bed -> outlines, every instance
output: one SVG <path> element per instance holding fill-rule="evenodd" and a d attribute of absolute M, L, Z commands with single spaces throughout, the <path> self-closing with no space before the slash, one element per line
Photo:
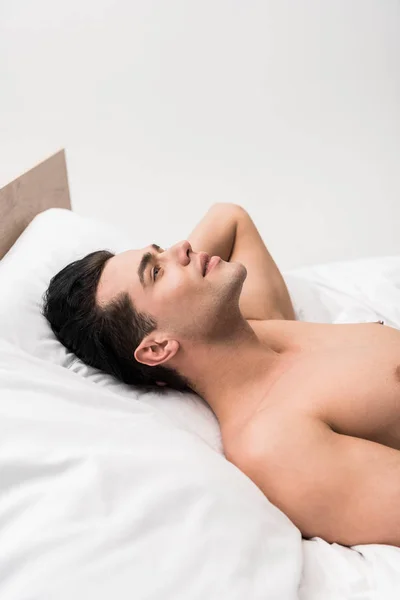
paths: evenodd
<path fill-rule="evenodd" d="M 108 600 L 112 598 L 145 600 L 236 600 L 392 599 L 400 597 L 400 548 L 381 545 L 345 547 L 318 539 L 303 540 L 296 526 L 264 496 L 254 483 L 224 457 L 218 424 L 211 410 L 197 395 L 162 389 L 141 392 L 85 365 L 56 341 L 40 312 L 42 297 L 51 276 L 66 264 L 92 250 L 106 248 L 118 253 L 135 245 L 135 240 L 109 225 L 74 213 L 71 209 L 64 152 L 59 152 L 0 191 L 0 600 Z M 400 328 L 400 256 L 317 265 L 284 273 L 298 319 L 325 322 L 345 322 L 383 319 L 389 325 Z"/>

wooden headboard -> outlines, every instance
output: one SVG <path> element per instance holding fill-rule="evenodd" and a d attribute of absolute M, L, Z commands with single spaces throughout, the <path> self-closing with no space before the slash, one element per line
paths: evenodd
<path fill-rule="evenodd" d="M 13 181 L 0 190 L 0 259 L 4 256 L 34 217 L 48 208 L 60 208 L 71 209 L 65 154 L 64 149 L 57 153 Z"/>

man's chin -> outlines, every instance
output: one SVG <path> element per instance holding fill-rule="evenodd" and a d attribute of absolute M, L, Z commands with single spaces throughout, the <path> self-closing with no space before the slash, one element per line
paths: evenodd
<path fill-rule="evenodd" d="M 243 280 L 246 279 L 247 275 L 247 269 L 245 265 L 241 263 L 236 263 L 239 265 L 240 265 L 242 276 L 243 274 Z"/>
<path fill-rule="evenodd" d="M 234 263 L 236 268 L 234 270 L 231 274 L 232 280 L 235 284 L 235 287 L 240 285 L 240 291 L 242 288 L 243 284 L 247 277 L 247 268 L 241 263 Z"/>

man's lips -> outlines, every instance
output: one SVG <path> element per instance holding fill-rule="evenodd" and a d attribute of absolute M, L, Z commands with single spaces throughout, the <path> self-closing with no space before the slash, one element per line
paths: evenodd
<path fill-rule="evenodd" d="M 205 276 L 207 276 L 212 269 L 221 261 L 221 258 L 219 256 L 215 255 L 216 256 L 212 256 L 209 261 L 206 268 Z"/>
<path fill-rule="evenodd" d="M 200 267 L 204 278 L 205 274 L 206 267 L 210 259 L 209 255 L 208 254 L 203 252 L 203 253 L 200 254 Z"/>

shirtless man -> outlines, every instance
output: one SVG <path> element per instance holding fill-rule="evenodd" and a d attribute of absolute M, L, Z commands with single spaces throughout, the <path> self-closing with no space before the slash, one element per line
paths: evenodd
<path fill-rule="evenodd" d="M 190 388 L 206 400 L 218 418 L 226 457 L 253 480 L 269 499 L 287 515 L 306 538 L 317 536 L 329 542 L 350 545 L 373 543 L 400 545 L 400 331 L 377 324 L 316 324 L 296 321 L 290 298 L 283 279 L 248 213 L 237 204 L 219 203 L 212 207 L 187 239 L 165 250 L 155 246 L 108 256 L 89 290 L 82 290 L 81 302 L 93 292 L 96 310 L 105 310 L 125 291 L 138 311 L 157 318 L 157 326 L 131 347 L 132 359 L 145 368 L 171 367 L 190 383 Z M 83 287 L 82 276 L 76 261 L 51 280 L 44 313 L 61 341 L 84 359 L 89 336 L 97 339 L 97 334 L 85 335 L 84 342 L 75 342 L 69 322 L 74 321 L 72 277 Z M 103 343 L 100 354 L 105 355 L 107 344 Z M 149 252 L 152 259 L 141 260 Z"/>

